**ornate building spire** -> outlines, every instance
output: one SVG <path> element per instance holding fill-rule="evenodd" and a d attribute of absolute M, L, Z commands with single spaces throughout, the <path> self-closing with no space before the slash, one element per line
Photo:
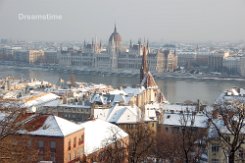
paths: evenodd
<path fill-rule="evenodd" d="M 111 35 L 109 39 L 108 50 L 109 48 L 109 54 L 112 50 L 113 47 L 115 51 L 117 53 L 119 53 L 121 50 L 121 41 L 122 39 L 120 35 L 117 31 L 116 25 L 115 23 L 114 30 L 114 31 Z"/>
<path fill-rule="evenodd" d="M 130 40 L 130 43 L 129 48 L 132 48 L 133 47 L 132 42 L 132 40 Z"/>
<path fill-rule="evenodd" d="M 141 83 L 144 78 L 145 74 L 147 74 L 149 70 L 148 66 L 147 57 L 147 52 L 146 54 L 147 50 L 145 46 L 144 46 L 143 50 L 142 63 L 140 71 L 140 81 Z"/>
<path fill-rule="evenodd" d="M 114 33 L 117 33 L 117 28 L 115 23 L 114 26 Z"/>

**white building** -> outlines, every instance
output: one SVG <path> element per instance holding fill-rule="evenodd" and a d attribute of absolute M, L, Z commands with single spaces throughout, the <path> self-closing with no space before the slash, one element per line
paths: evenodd
<path fill-rule="evenodd" d="M 241 72 L 241 68 L 240 70 L 241 64 L 241 57 L 236 56 L 232 56 L 230 57 L 224 58 L 223 61 L 223 65 L 224 71 L 230 74 L 240 74 Z"/>

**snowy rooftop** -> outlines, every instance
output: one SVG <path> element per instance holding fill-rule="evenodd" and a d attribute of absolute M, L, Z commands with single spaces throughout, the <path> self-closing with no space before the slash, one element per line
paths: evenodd
<path fill-rule="evenodd" d="M 136 123 L 140 121 L 141 114 L 141 110 L 136 106 L 123 106 L 115 105 L 115 106 L 109 109 L 94 109 L 94 117 L 108 122 L 120 124 L 121 123 Z"/>
<path fill-rule="evenodd" d="M 42 136 L 47 136 L 64 137 L 66 136 L 82 129 L 82 126 L 79 125 L 64 119 L 53 115 L 43 115 L 39 116 L 31 116 L 25 120 L 25 130 L 18 131 L 23 134 L 37 135 Z"/>
<path fill-rule="evenodd" d="M 109 122 L 120 124 L 121 123 L 136 123 L 140 121 L 141 112 L 139 108 L 136 106 L 121 106 L 115 105 L 114 107 L 110 109 L 109 113 L 106 120 Z"/>
<path fill-rule="evenodd" d="M 121 102 L 125 104 L 127 103 L 127 101 L 125 95 L 126 93 L 122 91 L 114 90 L 116 91 L 109 92 L 111 93 L 103 94 L 99 93 L 95 94 L 92 96 L 90 101 L 91 103 L 98 102 L 99 102 L 103 104 L 110 104 L 115 105 L 117 103 Z"/>
<path fill-rule="evenodd" d="M 59 99 L 59 96 L 56 95 L 52 93 L 40 93 L 36 95 L 35 95 L 22 98 L 22 100 L 24 103 L 23 102 L 23 107 L 29 107 L 41 105 L 54 100 Z"/>
<path fill-rule="evenodd" d="M 117 94 L 123 95 L 127 95 L 127 94 L 124 90 L 120 90 L 116 89 L 109 92 L 109 94 L 110 94 L 119 95 Z"/>
<path fill-rule="evenodd" d="M 223 104 L 225 102 L 231 102 L 235 100 L 237 100 L 241 102 L 245 102 L 245 89 L 241 88 L 231 88 L 227 90 L 226 90 L 218 96 L 218 97 L 215 102 L 217 104 Z"/>
<path fill-rule="evenodd" d="M 162 106 L 164 111 L 167 112 L 173 111 L 176 112 L 184 111 L 188 108 L 189 111 L 194 111 L 196 110 L 196 106 L 190 105 L 186 105 L 172 104 L 165 104 Z"/>
<path fill-rule="evenodd" d="M 125 88 L 124 91 L 125 92 L 129 95 L 127 96 L 136 96 L 136 95 L 141 93 L 141 92 L 145 90 L 146 89 L 142 86 L 143 87 L 135 87 L 137 88 L 127 87 Z"/>
<path fill-rule="evenodd" d="M 45 81 L 33 80 L 35 81 L 32 81 L 26 84 L 29 86 L 32 87 L 37 87 L 42 85 L 46 85 L 51 84 L 49 82 Z"/>
<path fill-rule="evenodd" d="M 107 122 L 97 119 L 95 120 L 90 121 L 80 124 L 81 127 L 85 129 L 84 143 L 84 149 L 85 155 L 91 154 L 92 153 L 114 142 L 123 138 L 128 137 L 128 134 L 118 127 L 117 126 Z"/>
<path fill-rule="evenodd" d="M 185 123 L 183 121 L 184 116 L 185 118 L 189 119 L 186 125 L 187 126 L 191 126 L 191 118 L 189 118 L 193 115 L 185 113 L 184 114 L 176 113 L 173 114 L 169 113 L 165 113 L 164 116 L 163 123 L 164 125 L 177 126 L 183 126 Z M 203 128 L 207 128 L 208 120 L 207 116 L 206 116 L 203 114 L 197 114 L 196 113 L 194 122 L 193 127 Z"/>
<path fill-rule="evenodd" d="M 215 124 L 211 124 L 208 131 L 208 137 L 210 138 L 214 138 L 218 137 L 218 133 L 216 127 L 217 127 L 219 131 L 223 134 L 231 134 L 231 133 L 225 125 L 223 120 L 220 116 L 218 119 L 213 119 L 213 123 Z M 241 129 L 240 133 L 245 134 L 245 122 L 243 126 Z"/>

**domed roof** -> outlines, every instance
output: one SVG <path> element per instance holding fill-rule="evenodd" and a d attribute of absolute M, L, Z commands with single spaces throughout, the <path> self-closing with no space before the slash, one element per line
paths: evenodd
<path fill-rule="evenodd" d="M 111 36 L 110 35 L 109 42 L 112 42 L 112 39 L 114 42 L 121 42 L 122 41 L 122 39 L 119 33 L 117 32 L 117 29 L 116 29 L 116 24 L 114 28 L 114 32 L 111 34 Z M 114 39 L 114 40 L 113 39 Z"/>

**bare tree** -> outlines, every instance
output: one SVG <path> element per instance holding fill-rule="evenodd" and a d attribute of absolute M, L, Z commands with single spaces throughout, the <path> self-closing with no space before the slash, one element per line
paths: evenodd
<path fill-rule="evenodd" d="M 234 101 L 234 102 L 228 105 L 222 105 L 216 106 L 215 110 L 216 114 L 213 114 L 207 113 L 208 118 L 209 117 L 211 125 L 211 130 L 213 130 L 214 135 L 211 136 L 217 136 L 216 138 L 220 143 L 223 147 L 224 152 L 228 159 L 228 163 L 234 163 L 234 162 L 245 158 L 239 158 L 239 150 L 241 150 L 241 147 L 244 142 L 245 138 L 245 120 L 244 122 L 245 114 L 245 104 L 241 102 L 237 101 Z M 225 124 L 220 126 L 217 122 L 217 120 L 221 120 Z"/>
<path fill-rule="evenodd" d="M 172 133 L 170 133 L 162 132 L 157 134 L 156 143 L 156 145 L 153 151 L 154 155 L 156 159 L 156 162 L 168 162 L 181 163 L 183 160 L 182 150 L 180 144 L 175 142 L 179 142 L 179 136 Z"/>
<path fill-rule="evenodd" d="M 18 132 L 20 130 L 24 127 L 22 123 L 20 118 L 26 111 L 26 109 L 19 106 L 18 106 L 16 101 L 9 101 L 2 99 L 0 99 L 0 162 L 11 162 L 15 163 L 20 162 L 26 162 L 26 160 L 30 160 L 31 161 L 36 159 L 37 154 L 35 150 L 30 150 L 28 145 L 27 144 L 28 140 L 26 137 L 21 137 L 21 136 Z M 19 142 L 17 141 L 15 136 L 16 136 L 20 137 Z"/>
<path fill-rule="evenodd" d="M 23 127 L 24 126 L 20 123 L 19 122 L 19 117 L 26 112 L 26 109 L 24 108 L 19 107 L 21 106 L 16 105 L 16 102 L 8 101 L 2 99 L 1 101 L 0 99 L 0 141 L 2 141 L 2 140 L 10 135 L 16 134 L 17 131 Z"/>
<path fill-rule="evenodd" d="M 180 132 L 181 136 L 180 135 L 181 141 L 181 148 L 183 152 L 183 155 L 186 163 L 197 163 L 200 159 L 201 155 L 204 151 L 205 143 L 205 138 L 206 134 L 205 130 L 201 129 L 199 129 L 196 125 L 195 127 L 196 116 L 196 112 L 194 111 L 189 112 L 187 107 L 187 113 L 182 112 L 181 114 L 180 125 L 181 125 L 180 130 L 181 128 Z"/>
<path fill-rule="evenodd" d="M 154 134 L 146 123 L 142 122 L 141 122 L 137 124 L 134 125 L 136 125 L 129 133 L 130 137 L 129 154 L 129 162 L 132 163 L 145 162 L 143 161 L 149 160 L 149 163 L 152 156 L 152 150 L 154 147 L 155 143 L 155 139 Z"/>
<path fill-rule="evenodd" d="M 167 126 L 163 126 L 162 130 L 158 132 L 157 137 L 155 153 L 158 160 L 179 163 L 185 162 L 186 163 L 195 163 L 199 161 L 201 156 L 204 152 L 205 148 L 206 128 L 200 128 L 200 126 L 196 126 L 197 116 L 195 111 L 191 111 L 187 109 L 186 112 L 174 113 L 178 115 L 179 119 L 179 124 L 174 126 L 169 125 Z"/>

